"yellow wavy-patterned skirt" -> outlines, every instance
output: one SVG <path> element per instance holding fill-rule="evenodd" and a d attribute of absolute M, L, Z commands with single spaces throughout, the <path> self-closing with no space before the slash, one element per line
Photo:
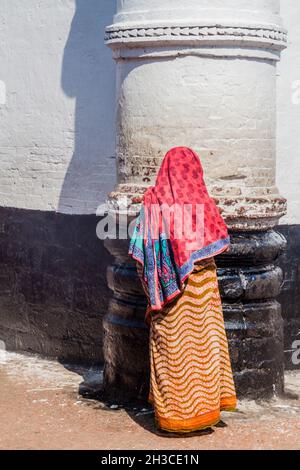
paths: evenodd
<path fill-rule="evenodd" d="M 220 410 L 234 410 L 236 406 L 236 397 L 228 349 L 228 345 L 224 325 L 223 315 L 214 259 L 210 258 L 197 264 L 187 280 L 182 294 L 169 304 L 161 311 L 151 313 L 150 333 L 150 353 L 151 379 L 149 401 L 154 404 L 156 422 L 157 426 L 164 430 L 174 432 L 189 432 L 205 428 L 217 423 L 220 418 Z"/>

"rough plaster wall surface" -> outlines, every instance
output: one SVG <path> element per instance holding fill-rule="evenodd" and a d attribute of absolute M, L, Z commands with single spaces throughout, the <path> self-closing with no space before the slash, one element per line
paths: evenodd
<path fill-rule="evenodd" d="M 300 224 L 300 218 L 300 110 L 300 35 L 299 31 L 300 11 L 300 3 L 293 0 L 281 0 L 281 13 L 285 27 L 288 29 L 288 48 L 283 52 L 281 61 L 278 65 L 278 80 L 277 103 L 278 112 L 277 147 L 277 183 L 281 194 L 287 198 L 288 202 L 288 211 L 286 216 L 281 219 L 281 224 Z"/>
<path fill-rule="evenodd" d="M 115 9 L 115 0 L 42 0 L 29 0 L 22 2 L 15 0 L 1 0 L 0 25 L 0 81 L 6 89 L 6 99 L 0 102 L 0 205 L 27 209 L 56 211 L 74 214 L 94 213 L 97 205 L 105 200 L 107 192 L 114 186 L 115 171 L 114 116 L 115 86 L 115 67 L 110 53 L 103 40 L 105 26 L 111 22 Z"/>

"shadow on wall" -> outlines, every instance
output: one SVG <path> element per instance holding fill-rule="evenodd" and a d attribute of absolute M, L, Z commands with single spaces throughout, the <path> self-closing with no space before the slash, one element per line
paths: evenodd
<path fill-rule="evenodd" d="M 61 83 L 63 90 L 67 95 L 76 99 L 75 119 L 74 128 L 66 135 L 66 139 L 74 140 L 74 152 L 67 171 L 61 191 L 58 211 L 65 213 L 94 213 L 97 205 L 105 200 L 107 192 L 111 190 L 114 185 L 115 171 L 115 134 L 114 125 L 115 117 L 114 113 L 115 93 L 115 67 L 111 52 L 104 43 L 104 33 L 105 27 L 112 22 L 112 18 L 116 8 L 116 0 L 76 0 L 76 9 L 64 51 L 62 70 Z"/>

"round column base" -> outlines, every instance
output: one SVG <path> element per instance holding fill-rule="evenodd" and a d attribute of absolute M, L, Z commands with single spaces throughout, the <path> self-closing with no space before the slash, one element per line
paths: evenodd
<path fill-rule="evenodd" d="M 231 248 L 229 252 L 216 257 L 219 285 L 222 299 L 225 324 L 238 397 L 256 398 L 267 398 L 284 392 L 284 381 L 283 324 L 280 305 L 275 299 L 279 293 L 282 281 L 282 271 L 274 265 L 274 261 L 285 247 L 285 239 L 273 230 L 262 232 L 231 232 Z M 149 388 L 149 332 L 144 320 L 146 303 L 142 287 L 137 275 L 134 262 L 128 256 L 128 241 L 120 240 L 108 240 L 106 246 L 115 257 L 116 263 L 108 269 L 108 282 L 113 294 L 108 311 L 104 318 L 104 356 L 105 360 L 103 397 L 119 404 L 146 402 Z"/>

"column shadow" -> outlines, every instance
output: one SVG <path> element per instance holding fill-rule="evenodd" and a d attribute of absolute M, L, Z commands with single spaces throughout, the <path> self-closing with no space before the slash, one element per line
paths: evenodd
<path fill-rule="evenodd" d="M 113 187 L 115 182 L 115 66 L 111 52 L 104 42 L 104 32 L 107 25 L 111 24 L 116 8 L 116 0 L 76 0 L 76 10 L 71 25 L 63 56 L 61 79 L 61 87 L 67 96 L 76 98 L 74 128 L 66 131 L 66 140 L 70 141 L 71 146 L 74 140 L 74 151 L 66 173 L 60 196 L 58 211 L 66 213 L 93 213 L 97 206 L 106 199 L 106 195 Z"/>

